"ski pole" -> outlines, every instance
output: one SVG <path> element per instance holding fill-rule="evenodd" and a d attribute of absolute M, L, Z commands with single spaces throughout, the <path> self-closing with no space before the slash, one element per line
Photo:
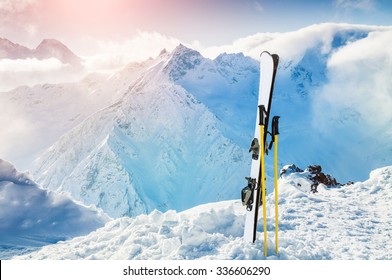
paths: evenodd
<path fill-rule="evenodd" d="M 260 121 L 259 126 L 260 124 L 260 154 L 261 158 L 260 162 L 261 168 L 261 182 L 260 184 L 262 192 L 262 198 L 263 216 L 263 220 L 264 240 L 264 256 L 267 256 L 267 240 L 266 207 L 266 196 L 265 175 L 265 146 L 264 133 L 265 135 L 264 128 L 264 119 L 265 107 L 263 106 L 259 106 Z"/>
<path fill-rule="evenodd" d="M 278 233 L 279 229 L 278 214 L 278 143 L 279 127 L 278 129 L 279 123 L 279 116 L 274 116 L 272 122 L 272 134 L 274 138 L 274 177 L 275 199 L 275 235 L 276 253 L 278 256 Z"/>

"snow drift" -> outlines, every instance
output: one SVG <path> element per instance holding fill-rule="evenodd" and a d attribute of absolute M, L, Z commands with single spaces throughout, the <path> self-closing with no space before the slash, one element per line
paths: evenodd
<path fill-rule="evenodd" d="M 309 171 L 297 172 L 286 172 L 279 180 L 279 226 L 280 254 L 275 256 L 275 240 L 274 193 L 270 194 L 267 199 L 268 259 L 392 259 L 392 213 L 388 210 L 392 200 L 392 166 L 371 171 L 370 177 L 367 181 L 331 188 L 319 184 L 317 193 L 310 192 Z M 141 215 L 134 218 L 122 218 L 111 221 L 102 228 L 86 236 L 44 247 L 39 251 L 17 259 L 264 259 L 263 252 L 262 232 L 263 227 L 261 218 L 258 227 L 258 237 L 255 244 L 246 243 L 242 238 L 245 216 L 245 210 L 239 200 L 202 205 L 179 213 L 172 210 L 164 213 L 155 211 L 148 215 Z"/>
<path fill-rule="evenodd" d="M 0 159 L 0 248 L 8 248 L 24 246 L 41 246 L 59 241 L 86 234 L 102 226 L 110 219 L 100 210 L 93 206 L 87 207 L 75 202 L 66 194 L 59 194 L 43 189 L 32 180 L 29 174 L 18 172 L 13 165 L 6 161 Z"/>

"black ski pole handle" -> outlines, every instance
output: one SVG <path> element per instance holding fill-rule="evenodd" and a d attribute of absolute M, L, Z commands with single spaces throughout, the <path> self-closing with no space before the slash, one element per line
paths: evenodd
<path fill-rule="evenodd" d="M 260 125 L 265 125 L 265 120 L 267 112 L 266 113 L 265 107 L 264 105 L 260 105 L 258 106 L 259 110 L 259 125 L 262 126 Z"/>
<path fill-rule="evenodd" d="M 272 134 L 273 136 L 278 135 L 279 135 L 279 120 L 280 116 L 274 116 L 272 120 Z"/>

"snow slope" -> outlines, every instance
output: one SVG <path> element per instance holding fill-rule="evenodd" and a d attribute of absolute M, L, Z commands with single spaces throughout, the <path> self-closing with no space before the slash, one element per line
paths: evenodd
<path fill-rule="evenodd" d="M 109 219 L 101 210 L 97 210 L 94 206 L 87 207 L 73 201 L 70 197 L 65 194 L 59 194 L 43 189 L 32 180 L 30 174 L 18 172 L 13 165 L 6 161 L 0 159 L 0 256 L 5 252 L 2 251 L 11 251 L 15 249 L 21 249 L 24 247 L 37 247 L 78 236 L 86 234 L 104 225 Z"/>
<path fill-rule="evenodd" d="M 388 209 L 392 202 L 392 165 L 372 171 L 368 180 L 331 189 L 319 184 L 318 193 L 311 193 L 306 171 L 299 173 L 285 173 L 279 181 L 279 205 L 280 253 L 276 257 L 274 241 L 275 224 L 274 193 L 270 194 L 267 199 L 268 259 L 392 259 L 392 214 Z M 155 211 L 148 215 L 141 215 L 134 218 L 122 218 L 114 220 L 86 236 L 44 247 L 40 251 L 19 257 L 17 259 L 263 259 L 262 222 L 258 226 L 258 238 L 255 244 L 244 242 L 242 238 L 245 217 L 245 210 L 238 200 L 203 205 L 178 213 L 172 210 L 164 213 Z"/>

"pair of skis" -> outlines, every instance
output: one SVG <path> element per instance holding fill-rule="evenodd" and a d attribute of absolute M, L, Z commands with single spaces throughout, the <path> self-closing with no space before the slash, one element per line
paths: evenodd
<path fill-rule="evenodd" d="M 258 102 L 255 131 L 254 137 L 249 151 L 252 152 L 252 160 L 250 177 L 246 177 L 248 184 L 242 191 L 242 202 L 247 208 L 244 235 L 245 241 L 254 242 L 256 239 L 256 233 L 259 208 L 262 204 L 264 239 L 264 255 L 267 256 L 267 234 L 266 211 L 266 191 L 265 168 L 265 155 L 268 151 L 266 143 L 266 139 L 268 132 L 269 115 L 270 111 L 273 91 L 275 78 L 279 61 L 278 55 L 266 52 L 262 52 L 260 56 L 260 78 Z M 272 131 L 271 133 L 273 138 L 270 147 L 274 142 L 274 171 L 275 199 L 275 211 L 276 221 L 275 225 L 276 233 L 276 252 L 278 255 L 278 184 L 277 167 L 278 137 L 278 123 L 279 117 L 277 116 L 272 119 Z"/>

